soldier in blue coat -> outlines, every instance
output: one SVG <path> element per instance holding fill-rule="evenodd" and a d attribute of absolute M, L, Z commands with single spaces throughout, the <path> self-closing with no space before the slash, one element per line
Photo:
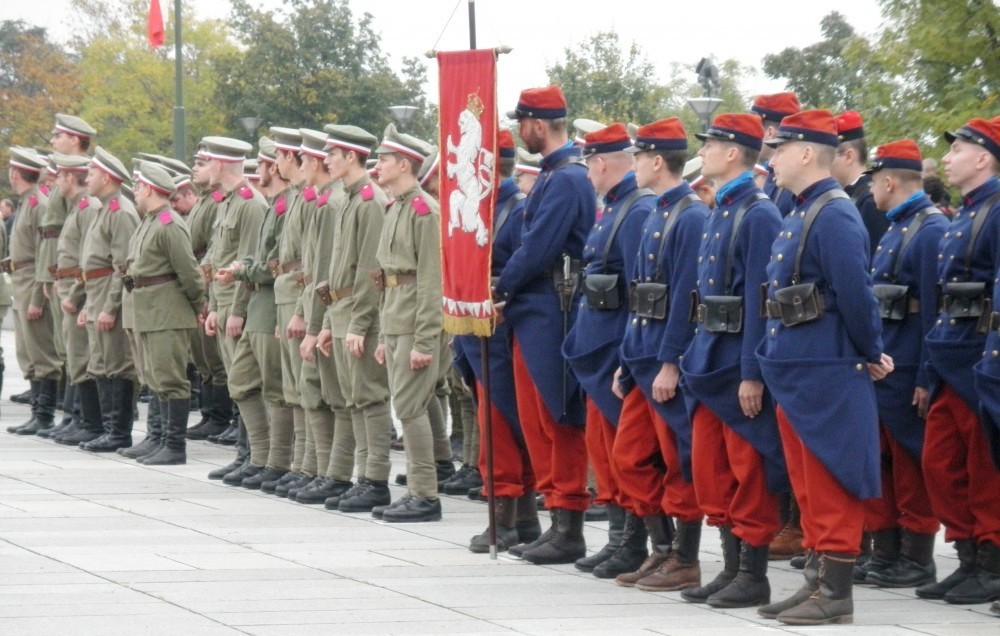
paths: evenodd
<path fill-rule="evenodd" d="M 952 147 L 942 161 L 949 183 L 961 192 L 962 205 L 940 243 L 938 258 L 938 283 L 942 290 L 941 311 L 927 338 L 931 376 L 938 381 L 927 418 L 923 459 L 923 469 L 934 512 L 945 527 L 945 541 L 954 541 L 960 564 L 958 570 L 938 583 L 917 587 L 917 596 L 955 603 L 981 603 L 1000 598 L 1000 501 L 995 494 L 1000 490 L 1000 474 L 991 461 L 988 438 L 977 414 L 981 396 L 989 406 L 997 400 L 995 391 L 988 390 L 990 376 L 987 363 L 980 364 L 978 393 L 973 367 L 982 361 L 986 342 L 983 313 L 987 313 L 1000 255 L 1000 179 L 997 172 L 1000 159 L 1000 118 L 989 120 L 974 118 L 959 130 L 945 135 Z"/>
<path fill-rule="evenodd" d="M 588 177 L 602 199 L 602 213 L 591 230 L 584 248 L 583 294 L 578 303 L 576 319 L 563 345 L 563 353 L 586 394 L 587 417 L 586 430 L 587 450 L 597 486 L 597 500 L 607 505 L 609 520 L 609 542 L 600 552 L 576 561 L 576 567 L 602 578 L 612 578 L 622 573 L 635 571 L 647 556 L 645 528 L 641 521 L 622 507 L 623 494 L 610 457 L 623 402 L 612 391 L 612 378 L 619 365 L 618 353 L 628 314 L 627 289 L 638 251 L 642 228 L 655 203 L 652 191 L 638 188 L 633 168 L 633 155 L 625 151 L 633 144 L 625 125 L 618 123 L 584 135 L 583 151 L 588 167 Z"/>
<path fill-rule="evenodd" d="M 930 385 L 926 368 L 927 354 L 924 337 L 936 320 L 938 244 L 949 223 L 923 191 L 921 174 L 922 160 L 919 148 L 912 140 L 900 140 L 879 147 L 869 172 L 874 200 L 891 224 L 876 249 L 871 268 L 880 313 L 885 351 L 894 359 L 895 371 L 875 385 L 882 439 L 882 499 L 866 501 L 865 530 L 874 534 L 874 551 L 866 563 L 858 566 L 854 576 L 883 587 L 913 587 L 935 580 L 933 549 L 939 524 L 932 511 L 920 465 Z"/>
<path fill-rule="evenodd" d="M 480 426 L 485 422 L 485 409 L 490 407 L 493 445 L 493 484 L 496 506 L 497 550 L 503 551 L 514 545 L 535 541 L 540 533 L 535 496 L 534 477 L 518 415 L 508 323 L 500 322 L 487 344 L 490 379 L 490 405 L 483 401 L 482 355 L 481 340 L 475 336 L 455 336 L 453 343 L 456 361 L 464 376 L 473 378 Z M 492 237 L 491 276 L 498 276 L 520 243 L 526 196 L 520 190 L 512 177 L 515 155 L 514 138 L 509 131 L 501 130 L 498 138 L 500 175 L 503 179 L 497 190 Z M 469 549 L 476 553 L 489 552 L 489 529 L 471 539 Z M 486 477 L 488 473 L 485 454 L 486 444 L 481 443 L 479 458 L 467 458 L 466 461 L 477 461 L 480 473 Z M 480 439 L 486 439 L 484 430 Z"/>
<path fill-rule="evenodd" d="M 765 283 L 771 243 L 781 224 L 781 215 L 772 201 L 755 185 L 752 171 L 763 143 L 764 130 L 760 118 L 752 114 L 724 114 L 717 116 L 705 134 L 695 135 L 706 142 L 699 153 L 702 160 L 702 175 L 717 182 L 716 206 L 709 215 L 698 258 L 698 288 L 695 302 L 696 333 L 682 361 L 683 382 L 692 415 L 692 469 L 698 503 L 711 525 L 720 529 L 724 561 L 723 571 L 709 584 L 682 592 L 684 600 L 720 607 L 747 607 L 770 602 L 770 586 L 766 575 L 769 545 L 781 527 L 776 494 L 789 489 L 773 400 L 764 385 L 755 350 L 763 335 L 765 322 L 758 311 L 761 285 Z"/>
<path fill-rule="evenodd" d="M 513 332 L 513 359 L 519 415 L 540 492 L 545 495 L 546 505 L 552 516 L 552 528 L 537 541 L 510 552 L 532 563 L 569 563 L 585 555 L 586 546 L 582 534 L 583 516 L 590 503 L 584 434 L 584 408 L 579 384 L 568 371 L 561 353 L 562 341 L 575 313 L 573 282 L 586 238 L 595 218 L 596 197 L 577 148 L 567 139 L 566 102 L 559 86 L 522 90 L 517 107 L 508 117 L 518 120 L 519 134 L 530 153 L 542 152 L 542 169 L 527 200 L 520 245 L 509 258 L 494 287 L 495 297 Z"/>
<path fill-rule="evenodd" d="M 755 98 L 750 110 L 760 116 L 765 130 L 764 140 L 772 140 L 783 118 L 800 112 L 801 108 L 797 95 L 791 91 L 766 95 L 760 95 Z M 770 165 L 770 160 L 773 154 L 773 149 L 766 145 L 761 151 L 760 160 L 768 173 L 763 188 L 764 193 L 776 204 L 782 216 L 786 216 L 795 206 L 794 195 L 785 188 L 778 186 L 775 180 L 774 172 Z"/>
<path fill-rule="evenodd" d="M 853 621 L 852 583 L 854 563 L 861 539 L 864 509 L 862 500 L 880 495 L 877 415 L 873 379 L 883 378 L 891 368 L 891 359 L 882 353 L 881 325 L 868 274 L 868 236 L 856 209 L 829 172 L 839 142 L 834 117 L 826 110 L 811 110 L 784 118 L 774 139 L 764 142 L 777 147 L 771 162 L 778 185 L 796 193 L 796 208 L 783 220 L 767 270 L 767 331 L 757 353 L 764 379 L 778 404 L 778 420 L 790 479 L 800 508 L 805 545 L 813 551 L 806 563 L 806 585 L 789 599 L 758 608 L 759 614 L 789 624 L 815 624 Z"/>
<path fill-rule="evenodd" d="M 697 257 L 708 209 L 682 177 L 688 153 L 687 135 L 679 118 L 673 117 L 640 127 L 633 147 L 637 185 L 653 189 L 658 202 L 643 228 L 639 253 L 630 281 L 630 311 L 620 352 L 621 369 L 615 374 L 613 389 L 623 400 L 612 456 L 629 511 L 644 520 L 653 551 L 637 570 L 617 576 L 618 585 L 656 591 L 678 590 L 701 585 L 699 553 L 702 513 L 697 503 L 690 473 L 690 422 L 679 388 L 679 362 L 695 331 L 689 319 L 690 297 L 697 285 Z M 670 517 L 677 517 L 678 529 L 675 538 Z"/>
<path fill-rule="evenodd" d="M 868 150 L 862 117 L 857 111 L 849 110 L 837 115 L 838 134 L 839 144 L 832 171 L 833 175 L 841 185 L 859 211 L 863 223 L 869 235 L 869 243 L 873 252 L 889 225 L 886 215 L 877 208 L 872 193 L 872 178 L 865 169 L 868 158 Z"/>

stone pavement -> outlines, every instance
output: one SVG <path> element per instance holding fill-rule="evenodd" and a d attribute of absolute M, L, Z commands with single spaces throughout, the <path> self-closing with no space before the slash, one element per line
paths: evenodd
<path fill-rule="evenodd" d="M 537 567 L 501 556 L 495 563 L 466 549 L 468 538 L 486 526 L 485 505 L 445 495 L 443 522 L 411 525 L 384 524 L 365 514 L 342 514 L 208 481 L 207 472 L 230 461 L 233 451 L 203 442 L 190 443 L 186 467 L 145 467 L 115 455 L 94 455 L 32 437 L 22 438 L 0 431 L 0 636 L 230 635 L 297 636 L 340 634 L 572 634 L 721 636 L 771 633 L 974 636 L 1000 633 L 1000 619 L 989 614 L 987 605 L 964 607 L 917 600 L 911 592 L 855 587 L 855 626 L 784 628 L 758 617 L 753 610 L 715 610 L 682 602 L 678 593 L 649 593 L 623 588 L 575 571 L 572 566 Z M 5 400 L 27 386 L 15 373 L 11 332 L 1 333 L 8 363 L 0 421 L 3 427 L 26 420 L 28 409 Z M 774 563 L 770 577 L 775 599 L 798 589 L 802 575 L 784 563 Z M 703 538 L 702 569 L 706 581 L 721 569 L 717 533 L 708 530 Z M 587 543 L 596 550 L 606 537 L 606 523 L 587 524 Z M 945 575 L 956 567 L 952 549 L 939 543 L 938 567 Z M 395 468 L 404 466 L 402 453 L 392 452 Z"/>

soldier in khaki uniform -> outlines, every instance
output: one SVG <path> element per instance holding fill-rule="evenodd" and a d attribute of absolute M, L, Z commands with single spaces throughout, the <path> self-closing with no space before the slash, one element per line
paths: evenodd
<path fill-rule="evenodd" d="M 291 184 L 287 196 L 287 209 L 276 262 L 272 263 L 276 274 L 274 288 L 278 319 L 277 334 L 281 342 L 282 385 L 285 402 L 292 407 L 294 432 L 293 454 L 289 472 L 279 480 L 263 483 L 260 490 L 286 497 L 291 489 L 304 487 L 314 479 L 317 473 L 315 449 L 311 434 L 305 423 L 305 414 L 300 402 L 298 383 L 302 361 L 299 350 L 305 331 L 305 320 L 295 312 L 304 286 L 304 273 L 302 269 L 302 250 L 307 218 L 302 192 L 304 181 L 300 151 L 302 138 L 299 130 L 285 127 L 271 127 L 270 132 L 275 141 L 277 155 L 276 166 L 282 178 Z"/>
<path fill-rule="evenodd" d="M 290 490 L 289 495 L 301 503 L 320 504 L 329 498 L 344 494 L 352 485 L 354 442 L 353 425 L 330 358 L 316 356 L 317 338 L 322 326 L 325 307 L 315 292 L 316 283 L 328 275 L 336 218 L 347 202 L 342 182 L 332 178 L 325 164 L 327 133 L 301 128 L 303 167 L 308 188 L 303 194 L 308 217 L 302 254 L 302 265 L 304 273 L 304 287 L 296 312 L 304 319 L 306 332 L 300 345 L 299 354 L 302 359 L 299 382 L 300 400 L 305 412 L 307 426 L 313 435 L 317 465 L 317 477 L 303 488 Z"/>
<path fill-rule="evenodd" d="M 222 137 L 207 137 L 202 140 L 208 160 L 208 168 L 211 180 L 221 185 L 221 198 L 214 225 L 210 250 L 205 260 L 211 267 L 211 274 L 241 258 L 253 256 L 256 252 L 260 227 L 268 206 L 263 196 L 248 185 L 243 174 L 243 163 L 252 146 L 239 140 Z M 205 323 L 205 333 L 218 338 L 223 361 L 228 373 L 232 366 L 236 345 L 243 332 L 245 320 L 245 303 L 236 304 L 236 287 L 213 279 L 210 290 L 209 313 Z M 245 425 L 240 423 L 237 445 L 246 453 L 247 445 Z M 247 462 L 224 477 L 241 470 L 250 464 Z M 228 484 L 242 483 L 234 478 L 229 476 Z"/>
<path fill-rule="evenodd" d="M 77 296 L 81 287 L 86 298 L 85 308 L 78 314 L 78 324 L 86 324 L 91 355 L 87 370 L 88 376 L 96 380 L 96 386 L 85 382 L 78 387 L 85 422 L 96 422 L 104 416 L 104 434 L 80 445 L 81 449 L 96 452 L 110 452 L 131 446 L 134 382 L 138 377 L 127 335 L 121 273 L 126 265 L 130 240 L 139 222 L 133 203 L 123 195 L 122 188 L 129 175 L 123 164 L 103 148 L 97 146 L 87 179 L 88 193 L 101 201 L 102 206 L 83 239 L 80 264 L 82 272 L 70 293 Z"/>
<path fill-rule="evenodd" d="M 274 275 L 269 263 L 276 258 L 288 203 L 288 182 L 280 178 L 275 165 L 276 147 L 271 139 L 263 136 L 259 142 L 258 169 L 261 173 L 260 185 L 271 204 L 260 228 L 256 253 L 216 272 L 216 280 L 225 284 L 240 283 L 233 307 L 245 308 L 247 319 L 243 335 L 237 344 L 229 377 L 232 398 L 238 403 L 246 427 L 250 449 L 249 466 L 224 477 L 224 482 L 233 484 L 241 476 L 240 486 L 259 490 L 264 482 L 279 480 L 289 469 L 292 439 L 292 410 L 284 400 L 281 375 L 281 344 L 275 336 L 277 316 L 273 287 Z"/>
<path fill-rule="evenodd" d="M 170 205 L 186 222 L 191 212 L 198 203 L 199 197 L 194 187 L 191 175 L 182 173 L 174 176 L 173 180 L 176 190 L 174 194 L 170 199 Z"/>
<path fill-rule="evenodd" d="M 228 382 L 217 338 L 208 336 L 203 329 L 199 329 L 192 335 L 191 346 L 192 359 L 202 379 L 201 393 L 203 421 L 187 431 L 187 439 L 202 440 L 227 432 L 233 418 L 233 409 L 228 390 Z M 191 178 L 192 184 L 201 194 L 194 206 L 185 219 L 189 225 L 194 256 L 201 264 L 203 272 L 210 267 L 207 257 L 219 203 L 223 197 L 220 184 L 211 182 L 208 167 L 208 157 L 202 145 L 195 155 Z M 220 469 L 209 473 L 209 479 L 222 479 L 234 466 L 222 473 Z M 206 292 L 210 283 L 209 279 L 203 276 Z"/>
<path fill-rule="evenodd" d="M 171 176 L 164 168 L 150 162 L 141 162 L 136 187 L 136 203 L 143 220 L 133 237 L 127 275 L 122 280 L 132 297 L 133 327 L 144 365 L 144 379 L 152 391 L 158 396 L 163 414 L 159 446 L 138 457 L 139 462 L 148 465 L 173 465 L 186 463 L 185 435 L 190 407 L 190 385 L 186 372 L 191 334 L 198 326 L 198 317 L 205 309 L 205 291 L 191 246 L 189 228 L 169 206 L 169 198 L 176 190 Z"/>
<path fill-rule="evenodd" d="M 81 273 L 80 260 L 83 239 L 101 207 L 100 200 L 87 194 L 86 181 L 90 159 L 86 157 L 58 154 L 53 157 L 58 170 L 57 186 L 68 205 L 68 213 L 58 240 L 57 261 L 49 270 L 54 280 L 54 292 L 60 300 L 60 313 L 66 353 L 67 390 L 64 405 L 72 404 L 70 386 L 74 391 L 82 382 L 95 382 L 87 376 L 90 348 L 86 325 L 77 324 L 78 315 L 84 304 L 83 288 L 74 284 Z M 100 421 L 84 422 L 80 413 L 68 426 L 54 428 L 48 436 L 58 443 L 72 445 L 95 438 L 103 429 Z"/>
<path fill-rule="evenodd" d="M 13 191 L 21 198 L 10 237 L 10 256 L 5 262 L 5 269 L 11 276 L 13 287 L 13 301 L 17 358 L 23 374 L 30 381 L 33 397 L 31 418 L 25 424 L 7 428 L 8 432 L 30 435 L 52 427 L 58 382 L 61 375 L 61 362 L 55 349 L 53 340 L 54 318 L 44 297 L 43 284 L 37 281 L 35 272 L 41 238 L 39 227 L 46 212 L 48 197 L 39 190 L 38 184 L 46 161 L 30 148 L 10 148 L 10 163 L 9 178 Z"/>
<path fill-rule="evenodd" d="M 391 421 L 387 370 L 375 361 L 374 355 L 379 339 L 379 293 L 370 274 L 377 265 L 375 255 L 382 230 L 388 200 L 382 190 L 372 182 L 365 169 L 366 161 L 377 141 L 375 136 L 357 127 L 332 125 L 327 127 L 329 152 L 326 163 L 332 177 L 343 182 L 348 199 L 346 207 L 337 214 L 329 273 L 322 286 L 329 304 L 318 343 L 319 352 L 332 359 L 353 425 L 358 480 L 356 486 L 342 496 L 326 499 L 326 507 L 344 512 L 369 512 L 376 506 L 388 505 L 391 500 L 388 484 Z"/>
<path fill-rule="evenodd" d="M 441 505 L 438 497 L 431 426 L 427 411 L 438 375 L 443 327 L 440 240 L 440 214 L 436 203 L 419 188 L 416 178 L 420 165 L 433 151 L 432 145 L 410 136 L 398 133 L 390 123 L 377 152 L 380 184 L 395 197 L 386 217 L 377 252 L 378 266 L 376 286 L 384 289 L 380 310 L 380 343 L 375 354 L 378 361 L 387 365 L 390 389 L 396 413 L 402 423 L 406 446 L 409 494 L 386 507 L 374 507 L 372 515 L 389 522 L 437 521 L 441 519 Z"/>

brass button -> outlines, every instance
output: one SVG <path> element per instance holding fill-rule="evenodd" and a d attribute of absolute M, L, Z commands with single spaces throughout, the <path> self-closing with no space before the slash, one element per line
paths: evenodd
<path fill-rule="evenodd" d="M 709 260 L 711 261 L 709 262 L 714 262 L 716 261 L 716 257 L 713 255 L 711 255 Z"/>
<path fill-rule="evenodd" d="M 727 210 L 722 212 L 724 213 L 722 214 L 723 218 L 727 218 L 729 214 L 729 211 Z"/>
<path fill-rule="evenodd" d="M 655 259 L 655 255 L 651 253 L 651 254 L 648 255 L 648 259 L 649 261 L 653 261 Z"/>
<path fill-rule="evenodd" d="M 863 369 L 863 364 L 859 363 L 857 364 L 856 365 L 856 370 L 858 371 L 862 371 Z"/>
<path fill-rule="evenodd" d="M 772 336 L 775 335 L 776 335 L 776 330 L 775 328 L 771 328 L 770 332 Z"/>
<path fill-rule="evenodd" d="M 642 322 L 642 326 L 646 326 L 648 323 L 647 319 L 643 319 Z"/>
<path fill-rule="evenodd" d="M 703 261 L 703 257 L 699 256 L 698 259 L 698 263 L 702 263 Z"/>
<path fill-rule="evenodd" d="M 956 238 L 962 238 L 963 234 L 961 231 L 957 231 L 959 232 L 956 232 Z"/>
<path fill-rule="evenodd" d="M 776 257 L 779 262 L 783 260 L 783 254 L 778 254 L 777 257 Z"/>
<path fill-rule="evenodd" d="M 669 215 L 669 212 L 664 212 L 662 216 L 665 219 L 667 219 Z"/>
<path fill-rule="evenodd" d="M 658 232 L 654 232 L 653 237 L 657 239 L 660 238 L 661 234 L 661 233 L 657 231 Z"/>
<path fill-rule="evenodd" d="M 778 280 L 774 280 L 772 283 L 772 284 L 774 287 L 778 287 L 779 286 L 779 282 Z"/>
<path fill-rule="evenodd" d="M 709 286 L 710 285 L 714 285 L 715 283 L 714 279 L 710 278 L 708 281 Z"/>
<path fill-rule="evenodd" d="M 635 325 L 638 323 L 638 319 L 633 318 L 635 319 L 632 320 L 632 324 Z"/>

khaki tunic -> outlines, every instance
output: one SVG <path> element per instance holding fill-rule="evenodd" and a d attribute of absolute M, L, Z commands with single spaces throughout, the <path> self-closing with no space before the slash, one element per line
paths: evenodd
<path fill-rule="evenodd" d="M 102 206 L 99 198 L 82 195 L 69 201 L 69 209 L 57 246 L 57 268 L 64 270 L 78 268 L 80 264 L 83 239 Z M 86 374 L 90 356 L 90 350 L 87 329 L 76 324 L 77 313 L 66 313 L 60 309 L 62 317 L 62 327 L 66 350 L 67 374 L 71 383 L 77 384 L 87 379 Z M 70 276 L 62 278 L 55 283 L 58 298 L 73 303 L 79 311 L 85 304 L 84 287 L 76 284 L 78 278 Z"/>
<path fill-rule="evenodd" d="M 54 280 L 48 268 L 57 262 L 58 241 L 71 203 L 61 193 L 59 187 L 53 187 L 48 194 L 49 199 L 46 211 L 42 218 L 39 228 L 40 233 L 47 234 L 55 233 L 55 236 L 42 236 L 36 260 L 37 266 L 35 272 L 36 280 L 44 284 L 49 289 L 48 306 L 52 314 L 54 326 L 53 338 L 55 347 L 60 359 L 65 360 L 66 355 L 65 344 L 65 338 L 61 324 L 62 312 L 58 293 L 50 289 Z"/>
<path fill-rule="evenodd" d="M 286 327 L 295 313 L 302 290 L 297 278 L 301 275 L 301 265 L 288 272 L 279 274 L 273 285 L 278 318 L 277 329 L 281 343 L 281 362 L 284 398 L 287 404 L 298 406 L 300 401 L 298 384 L 302 360 L 298 351 L 302 339 L 290 339 L 285 337 Z M 278 251 L 279 264 L 301 262 L 306 217 L 301 189 L 294 186 L 289 189 L 289 201 Z"/>
<path fill-rule="evenodd" d="M 221 190 L 217 186 L 202 195 L 185 219 L 190 231 L 193 254 L 200 263 L 208 262 L 207 257 L 212 231 L 218 207 L 217 197 L 221 198 Z M 204 382 L 217 386 L 225 386 L 228 382 L 217 338 L 206 335 L 203 328 L 199 328 L 192 333 L 191 342 L 191 357 Z M 205 283 L 206 294 L 210 285 Z"/>

